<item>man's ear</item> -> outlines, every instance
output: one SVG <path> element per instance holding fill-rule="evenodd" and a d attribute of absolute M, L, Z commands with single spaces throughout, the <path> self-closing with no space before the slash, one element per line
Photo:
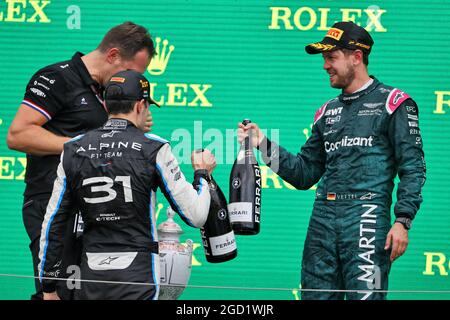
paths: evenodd
<path fill-rule="evenodd" d="M 354 53 L 355 59 L 357 60 L 358 64 L 363 63 L 363 52 L 360 50 L 355 50 Z"/>
<path fill-rule="evenodd" d="M 145 101 L 146 100 L 142 99 L 138 101 L 137 101 L 135 105 L 136 110 L 137 114 L 141 114 L 145 110 L 146 106 Z"/>
<path fill-rule="evenodd" d="M 120 51 L 118 48 L 114 47 L 109 49 L 108 50 L 106 56 L 107 61 L 111 64 L 112 64 L 119 59 L 120 59 Z"/>

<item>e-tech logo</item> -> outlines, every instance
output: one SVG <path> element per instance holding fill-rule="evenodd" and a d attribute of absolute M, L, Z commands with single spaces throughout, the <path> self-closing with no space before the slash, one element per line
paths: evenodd
<path fill-rule="evenodd" d="M 327 153 L 330 152 L 335 151 L 342 147 L 350 147 L 354 146 L 367 147 L 372 147 L 373 145 L 373 136 L 365 137 L 356 137 L 350 138 L 346 135 L 342 140 L 335 142 L 333 142 L 325 141 L 324 145 Z"/>
<path fill-rule="evenodd" d="M 194 107 L 198 106 L 203 107 L 211 107 L 214 105 L 208 100 L 207 91 L 212 88 L 212 84 L 199 84 L 177 83 L 166 83 L 165 88 L 158 83 L 154 83 L 150 83 L 152 99 L 156 101 L 159 105 L 172 106 Z M 146 70 L 152 75 L 158 76 L 165 73 L 173 53 L 175 49 L 175 45 L 169 45 L 169 41 L 166 39 L 162 40 L 159 36 L 155 39 L 156 45 L 155 49 L 156 54 Z"/>

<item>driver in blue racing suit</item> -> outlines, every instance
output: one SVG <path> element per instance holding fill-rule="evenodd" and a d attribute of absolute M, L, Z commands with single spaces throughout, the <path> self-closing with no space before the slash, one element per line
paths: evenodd
<path fill-rule="evenodd" d="M 85 224 L 81 268 L 81 277 L 80 290 L 75 290 L 74 299 L 158 299 L 160 278 L 155 209 L 157 188 L 161 189 L 171 206 L 189 226 L 200 228 L 205 223 L 209 211 L 210 197 L 208 186 L 205 179 L 215 166 L 214 156 L 208 151 L 193 153 L 194 181 L 193 185 L 187 182 L 167 141 L 155 135 L 144 133 L 149 111 L 148 104 L 156 104 L 150 97 L 150 85 L 146 78 L 136 71 L 129 70 L 116 73 L 108 83 L 105 90 L 105 97 L 110 119 L 100 128 L 74 138 L 65 144 L 52 193 L 43 222 L 40 241 L 39 268 L 45 299 L 58 299 L 55 289 L 56 279 L 60 273 L 60 261 L 65 227 L 73 207 L 79 208 Z M 107 281 L 111 283 L 103 283 L 98 281 Z M 122 283 L 139 283 L 140 285 Z"/>

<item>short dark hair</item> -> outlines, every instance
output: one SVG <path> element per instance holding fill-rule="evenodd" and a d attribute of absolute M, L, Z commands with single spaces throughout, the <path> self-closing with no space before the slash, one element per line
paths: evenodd
<path fill-rule="evenodd" d="M 132 112 L 135 104 L 138 101 L 134 100 L 107 100 L 106 102 L 106 106 L 108 110 L 108 113 L 112 115 L 123 114 L 127 114 Z"/>
<path fill-rule="evenodd" d="M 116 47 L 120 49 L 120 53 L 123 58 L 130 60 L 140 51 L 146 48 L 151 58 L 155 55 L 155 50 L 153 41 L 148 31 L 145 27 L 136 24 L 132 22 L 128 21 L 114 27 L 108 31 L 97 48 L 102 53 L 106 52 L 108 49 Z"/>
<path fill-rule="evenodd" d="M 367 67 L 369 63 L 369 55 L 363 51 L 361 50 L 360 50 L 362 54 L 363 60 L 363 62 Z M 346 55 L 352 54 L 355 50 L 347 49 L 341 48 L 343 49 L 338 49 L 341 50 Z"/>
<path fill-rule="evenodd" d="M 124 100 L 106 99 L 105 102 L 109 114 L 115 115 L 116 114 L 127 114 L 133 111 L 134 106 L 137 101 L 138 100 Z M 108 92 L 112 95 L 117 94 L 121 94 L 123 90 L 119 87 L 112 86 L 112 87 L 108 89 L 109 91 Z"/>

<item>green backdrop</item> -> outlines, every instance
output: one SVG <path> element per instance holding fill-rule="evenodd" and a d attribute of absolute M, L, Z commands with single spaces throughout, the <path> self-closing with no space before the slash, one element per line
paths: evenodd
<path fill-rule="evenodd" d="M 21 101 L 27 81 L 36 70 L 51 63 L 69 59 L 75 51 L 89 52 L 96 47 L 107 30 L 113 26 L 128 20 L 145 25 L 155 39 L 160 37 L 159 56 L 145 74 L 152 83 L 155 97 L 164 107 L 152 110 L 155 123 L 152 132 L 172 141 L 174 147 L 181 141 L 188 143 L 190 150 L 199 145 L 214 147 L 219 164 L 214 175 L 224 193 L 228 195 L 228 179 L 235 153 L 221 152 L 231 140 L 226 139 L 236 127 L 237 122 L 247 117 L 268 129 L 268 135 L 295 153 L 306 140 L 316 109 L 340 92 L 330 88 L 321 57 L 306 55 L 303 45 L 320 39 L 336 20 L 352 20 L 368 29 L 376 42 L 370 58 L 369 71 L 383 82 L 400 88 L 412 96 L 418 104 L 429 178 L 423 191 L 424 203 L 415 220 L 410 235 L 410 243 L 406 254 L 394 263 L 390 279 L 390 291 L 421 291 L 450 290 L 450 221 L 449 214 L 450 202 L 448 182 L 450 175 L 447 165 L 450 153 L 446 140 L 450 126 L 450 19 L 449 1 L 428 0 L 366 1 L 325 1 L 227 0 L 73 1 L 13 0 L 0 2 L 0 111 L 0 274 L 33 275 L 27 237 L 22 223 L 21 208 L 25 159 L 23 154 L 8 149 L 5 142 L 8 128 Z M 263 166 L 262 224 L 259 236 L 237 236 L 238 258 L 222 264 L 210 264 L 205 260 L 198 230 L 186 226 L 178 219 L 185 232 L 181 239 L 192 239 L 196 244 L 190 286 L 183 292 L 182 299 L 297 299 L 302 248 L 314 197 L 314 190 L 302 191 L 293 190 Z M 27 299 L 33 288 L 32 279 L 0 276 L 0 299 Z M 392 292 L 388 297 L 392 299 L 448 299 L 450 294 Z M 189 179 L 193 171 L 187 163 L 181 167 Z M 163 214 L 168 203 L 159 195 Z M 219 289 L 215 286 L 240 287 Z M 265 288 L 252 291 L 247 288 Z"/>

